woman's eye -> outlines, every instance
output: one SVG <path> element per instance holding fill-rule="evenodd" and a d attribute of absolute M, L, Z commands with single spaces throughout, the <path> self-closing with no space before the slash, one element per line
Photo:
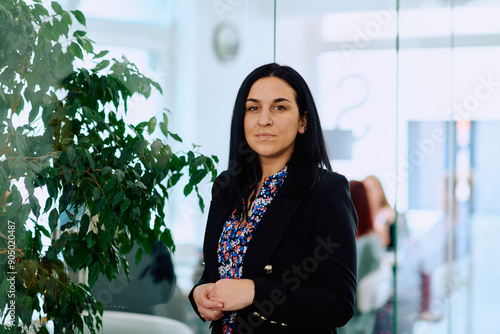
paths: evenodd
<path fill-rule="evenodd" d="M 279 106 L 275 106 L 274 109 L 277 110 L 286 110 L 286 107 L 281 105 L 277 105 Z"/>
<path fill-rule="evenodd" d="M 258 110 L 258 107 L 256 106 L 251 106 L 246 109 L 249 111 L 254 111 Z"/>

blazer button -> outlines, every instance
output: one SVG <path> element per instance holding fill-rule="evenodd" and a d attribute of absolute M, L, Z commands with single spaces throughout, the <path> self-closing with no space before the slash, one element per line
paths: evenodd
<path fill-rule="evenodd" d="M 253 312 L 252 316 L 253 314 L 253 316 L 261 319 L 265 321 L 268 319 L 266 318 L 257 312 Z"/>
<path fill-rule="evenodd" d="M 270 274 L 272 273 L 272 269 L 273 269 L 272 265 L 266 265 L 264 268 L 264 270 L 266 274 Z"/>

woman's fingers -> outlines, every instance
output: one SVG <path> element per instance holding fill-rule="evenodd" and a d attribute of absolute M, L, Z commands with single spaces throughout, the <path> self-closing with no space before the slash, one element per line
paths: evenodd
<path fill-rule="evenodd" d="M 197 303 L 199 307 L 200 305 L 205 308 L 210 309 L 219 310 L 223 308 L 223 303 L 219 301 L 209 299 L 209 297 L 207 296 L 203 296 L 205 297 L 199 299 L 199 303 L 198 301 Z"/>
<path fill-rule="evenodd" d="M 203 308 L 199 309 L 200 314 L 205 320 L 210 321 L 214 321 L 219 319 L 223 317 L 224 316 L 224 312 L 222 311 Z"/>
<path fill-rule="evenodd" d="M 216 300 L 222 302 L 223 306 L 221 309 L 225 311 L 233 311 L 242 309 L 252 304 L 255 293 L 255 289 L 253 281 L 249 279 L 221 279 L 215 283 L 214 287 L 211 287 L 207 298 L 211 300 Z"/>
<path fill-rule="evenodd" d="M 219 309 L 223 308 L 223 303 L 219 301 L 209 299 L 209 295 L 215 286 L 212 282 L 207 284 L 201 285 L 195 288 L 193 295 L 195 301 L 198 308 L 199 313 L 204 319 L 208 321 L 212 321 L 220 319 L 225 313 Z"/>

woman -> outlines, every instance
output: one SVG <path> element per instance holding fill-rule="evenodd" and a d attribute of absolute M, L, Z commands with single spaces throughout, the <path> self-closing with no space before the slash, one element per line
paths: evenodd
<path fill-rule="evenodd" d="M 229 168 L 218 177 L 214 184 L 204 243 L 205 269 L 199 283 L 191 290 L 190 299 L 195 310 L 202 319 L 212 321 L 212 333 L 336 333 L 335 327 L 343 326 L 353 314 L 356 285 L 356 259 L 355 234 L 357 223 L 356 213 L 350 199 L 347 179 L 331 170 L 316 108 L 310 90 L 302 77 L 292 68 L 272 63 L 257 68 L 243 81 L 236 98 L 232 119 L 229 160 Z"/>
<path fill-rule="evenodd" d="M 377 233 L 389 251 L 395 251 L 396 244 L 398 257 L 403 260 L 397 266 L 398 293 L 397 298 L 397 333 L 411 333 L 418 314 L 425 321 L 439 321 L 440 317 L 430 311 L 431 298 L 429 269 L 424 263 L 420 249 L 430 249 L 422 245 L 418 245 L 415 240 L 411 240 L 405 215 L 391 207 L 387 200 L 381 181 L 375 175 L 369 175 L 362 181 L 366 188 L 371 209 L 374 214 L 374 225 Z M 393 329 L 394 302 L 391 300 L 378 312 L 376 326 L 374 333 L 384 333 Z M 437 255 L 434 251 L 431 256 L 436 259 Z"/>
<path fill-rule="evenodd" d="M 374 231 L 373 221 L 366 190 L 362 182 L 356 181 L 349 181 L 351 196 L 354 205 L 358 216 L 357 243 L 357 278 L 359 283 L 366 277 L 380 268 L 385 253 L 383 245 Z M 354 316 L 348 324 L 338 332 L 345 334 L 370 334 L 374 331 L 377 312 L 376 307 L 369 307 L 369 310 L 362 312 L 359 305 L 357 303 Z M 357 301 L 360 302 L 360 298 L 369 298 L 371 297 L 361 295 L 362 292 L 366 292 L 372 295 L 373 291 L 365 291 L 358 291 Z M 391 286 L 392 275 L 389 275 L 386 279 Z M 372 288 L 378 289 L 379 285 Z M 364 300 L 363 305 L 367 305 Z"/>

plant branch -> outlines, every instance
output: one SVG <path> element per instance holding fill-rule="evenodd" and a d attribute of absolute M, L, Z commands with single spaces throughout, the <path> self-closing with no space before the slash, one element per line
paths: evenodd
<path fill-rule="evenodd" d="M 11 139 L 11 135 L 12 134 L 8 133 L 8 138 L 2 150 L 1 152 L 0 150 L 0 156 L 2 156 L 12 151 L 12 150 L 13 149 L 9 148 L 9 144 Z"/>
<path fill-rule="evenodd" d="M 11 103 L 11 113 L 9 118 L 12 119 L 12 117 L 16 110 L 22 96 L 21 91 L 20 91 L 16 98 L 15 104 L 13 106 L 13 98 L 12 94 L 10 97 Z M 26 66 L 26 62 L 28 55 L 26 55 L 23 59 L 22 64 L 21 62 L 21 67 L 18 73 L 22 81 Z"/>
<path fill-rule="evenodd" d="M 24 254 L 23 250 L 22 250 L 15 245 L 14 251 L 15 251 L 24 256 Z M 0 237 L 2 237 L 7 243 L 8 238 L 4 234 L 0 233 Z M 2 249 L 1 251 L 0 249 L 0 254 L 3 254 L 8 252 L 10 250 L 6 249 Z"/>

